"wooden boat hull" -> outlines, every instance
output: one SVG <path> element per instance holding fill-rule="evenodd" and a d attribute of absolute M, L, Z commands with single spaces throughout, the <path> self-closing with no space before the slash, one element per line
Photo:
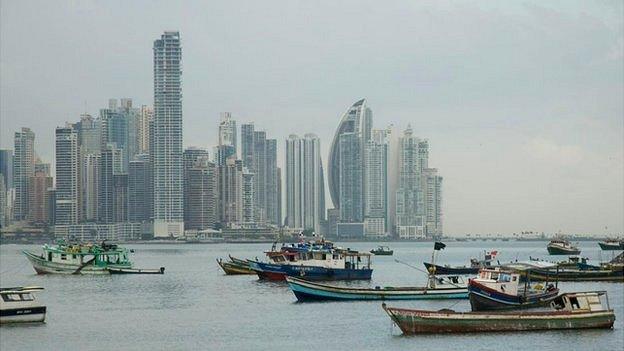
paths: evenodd
<path fill-rule="evenodd" d="M 469 312 L 462 313 L 445 310 L 434 311 L 415 310 L 387 307 L 384 303 L 383 307 L 393 321 L 401 330 L 405 334 L 438 333 L 496 332 L 509 331 L 552 330 L 575 329 L 593 329 L 597 328 L 608 329 L 612 328 L 615 318 L 613 310 L 594 312 L 586 312 L 578 313 L 562 311 L 552 312 L 527 312 L 505 313 Z"/>
<path fill-rule="evenodd" d="M 250 268 L 254 270 L 260 279 L 265 279 L 277 281 L 281 281 L 285 280 L 286 276 L 301 277 L 307 280 L 370 280 L 372 275 L 372 269 L 337 269 L 314 266 L 290 265 L 283 264 L 283 265 L 265 263 L 256 261 L 250 261 Z"/>
<path fill-rule="evenodd" d="M 12 308 L 0 309 L 0 324 L 21 323 L 33 323 L 44 322 L 46 313 L 46 306 L 38 306 L 34 307 L 30 307 Z"/>
<path fill-rule="evenodd" d="M 226 275 L 252 275 L 257 273 L 254 270 L 250 269 L 248 265 L 244 265 L 238 264 L 234 262 L 224 262 L 221 260 L 217 260 L 217 262 L 222 269 Z"/>
<path fill-rule="evenodd" d="M 467 267 L 448 267 L 437 265 L 432 264 L 427 262 L 423 262 L 423 263 L 429 272 L 433 268 L 435 268 L 435 274 L 438 275 L 475 275 L 479 272 L 479 268 Z"/>
<path fill-rule="evenodd" d="M 37 274 L 71 274 L 94 275 L 105 275 L 110 274 L 109 268 L 116 268 L 127 269 L 132 267 L 125 265 L 115 265 L 99 266 L 92 264 L 86 265 L 80 269 L 80 265 L 72 264 L 66 264 L 47 261 L 42 257 L 27 251 L 23 251 L 23 252 L 32 265 Z"/>
<path fill-rule="evenodd" d="M 558 279 L 560 281 L 603 281 L 624 282 L 624 271 L 620 270 L 561 270 L 558 272 L 555 270 L 542 270 L 536 269 L 530 271 L 529 275 L 531 280 L 536 281 L 554 281 Z"/>
<path fill-rule="evenodd" d="M 551 255 L 579 255 L 581 252 L 581 250 L 577 248 L 564 248 L 557 246 L 549 246 L 551 245 L 547 246 L 548 253 Z"/>
<path fill-rule="evenodd" d="M 422 287 L 388 287 L 371 289 L 363 288 L 348 288 L 315 283 L 308 281 L 291 277 L 287 277 L 286 279 L 291 289 L 299 302 L 322 301 L 353 301 L 376 300 L 407 300 L 430 299 L 464 299 L 468 296 L 466 288 L 426 289 Z"/>
<path fill-rule="evenodd" d="M 162 267 L 159 269 L 142 269 L 114 268 L 108 268 L 110 274 L 164 274 L 165 269 L 166 268 Z"/>

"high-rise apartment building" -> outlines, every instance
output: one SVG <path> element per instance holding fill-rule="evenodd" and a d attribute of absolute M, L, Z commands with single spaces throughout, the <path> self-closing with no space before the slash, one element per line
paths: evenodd
<path fill-rule="evenodd" d="M 366 100 L 362 99 L 353 104 L 342 116 L 330 147 L 328 163 L 328 178 L 330 194 L 334 205 L 340 212 L 340 223 L 357 223 L 363 221 L 364 213 L 364 183 L 366 151 L 366 145 L 371 138 L 372 120 L 372 111 L 366 106 Z"/>
<path fill-rule="evenodd" d="M 37 169 L 34 175 L 30 180 L 30 198 L 29 200 L 30 208 L 28 220 L 32 223 L 43 226 L 49 224 L 48 193 L 48 189 L 53 186 L 53 179 L 50 175 L 49 164 L 43 164 L 48 166 L 48 167 L 36 167 Z"/>
<path fill-rule="evenodd" d="M 4 178 L 5 189 L 7 190 L 13 188 L 13 151 L 6 149 L 0 149 L 0 176 Z"/>
<path fill-rule="evenodd" d="M 56 224 L 60 225 L 77 224 L 81 218 L 81 191 L 80 187 L 81 171 L 79 145 L 79 137 L 77 131 L 71 126 L 56 128 L 56 140 L 55 144 L 56 162 Z"/>
<path fill-rule="evenodd" d="M 295 135 L 290 135 L 286 142 L 286 156 L 285 160 L 286 178 L 286 225 L 292 228 L 311 229 L 319 234 L 325 231 L 321 227 L 325 215 L 323 170 L 320 152 L 320 140 L 315 134 L 306 134 L 303 139 Z"/>
<path fill-rule="evenodd" d="M 98 206 L 99 174 L 100 152 L 95 153 L 89 153 L 82 155 L 81 189 L 82 193 L 82 209 L 83 217 L 86 222 L 95 222 L 98 218 Z"/>
<path fill-rule="evenodd" d="M 253 178 L 254 174 L 248 171 L 243 165 L 242 160 L 237 160 L 233 158 L 228 158 L 225 165 L 219 166 L 218 172 L 219 200 L 219 218 L 223 227 L 231 228 L 245 226 L 253 226 L 255 217 L 254 210 L 254 182 Z"/>
<path fill-rule="evenodd" d="M 21 131 L 15 132 L 14 145 L 13 174 L 13 184 L 15 189 L 14 216 L 14 220 L 26 220 L 29 214 L 29 205 L 30 193 L 29 189 L 30 179 L 34 174 L 35 155 L 34 146 L 35 134 L 28 128 L 21 128 Z"/>
<path fill-rule="evenodd" d="M 236 122 L 231 116 L 231 112 L 222 112 L 220 115 L 220 122 L 218 132 L 218 140 L 219 146 L 232 146 L 235 156 L 237 149 L 237 133 Z"/>
<path fill-rule="evenodd" d="M 135 156 L 135 160 L 131 161 L 129 165 L 128 182 L 128 220 L 131 222 L 145 222 L 150 220 L 152 215 L 152 194 L 153 196 L 150 157 L 146 153 Z"/>
<path fill-rule="evenodd" d="M 184 195 L 185 211 L 185 229 L 196 229 L 201 230 L 210 228 L 214 228 L 217 222 L 217 189 L 216 168 L 214 163 L 210 162 L 207 157 L 201 157 L 196 160 L 191 167 L 185 169 L 185 191 Z"/>
<path fill-rule="evenodd" d="M 171 32 L 167 31 L 158 39 L 154 41 L 153 51 L 154 57 L 154 126 L 153 131 L 154 139 L 153 143 L 154 205 L 154 237 L 177 237 L 183 235 L 184 230 L 183 213 L 183 174 L 182 151 L 182 109 L 181 68 L 182 52 L 179 32 Z"/>
<path fill-rule="evenodd" d="M 150 124 L 153 120 L 153 110 L 150 106 L 142 105 L 139 112 L 138 119 L 136 125 L 137 149 L 137 154 L 149 154 L 150 146 Z"/>
<path fill-rule="evenodd" d="M 280 169 L 277 166 L 277 139 L 266 139 L 266 159 L 265 192 L 266 223 L 276 226 L 282 226 L 281 211 L 281 180 L 279 176 Z"/>
<path fill-rule="evenodd" d="M 364 196 L 364 236 L 369 237 L 382 237 L 386 235 L 387 224 L 386 222 L 388 209 L 387 204 L 388 197 L 387 188 L 388 171 L 387 167 L 388 157 L 388 142 L 386 136 L 386 130 L 373 130 L 371 139 L 365 144 L 364 161 L 364 180 L 363 184 Z"/>

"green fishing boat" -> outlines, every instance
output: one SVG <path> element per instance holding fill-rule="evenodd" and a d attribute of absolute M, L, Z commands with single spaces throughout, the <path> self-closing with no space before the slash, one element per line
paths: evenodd
<path fill-rule="evenodd" d="M 22 251 L 33 266 L 34 270 L 39 274 L 86 274 L 95 275 L 117 273 L 136 273 L 143 270 L 135 270 L 132 263 L 129 259 L 130 250 L 114 244 L 109 244 L 104 241 L 100 244 L 84 243 L 69 243 L 64 240 L 59 240 L 56 245 L 43 245 L 41 254 L 33 253 L 29 251 Z M 156 270 L 144 270 L 146 273 L 154 271 L 164 272 L 164 268 Z"/>

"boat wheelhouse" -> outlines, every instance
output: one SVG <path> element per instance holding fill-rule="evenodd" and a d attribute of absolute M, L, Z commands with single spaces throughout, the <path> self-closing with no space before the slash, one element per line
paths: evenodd
<path fill-rule="evenodd" d="M 44 322 L 46 313 L 46 307 L 38 302 L 35 298 L 34 293 L 45 290 L 41 287 L 12 287 L 10 288 L 0 288 L 0 324 L 17 323 L 27 323 Z"/>
<path fill-rule="evenodd" d="M 547 267 L 556 267 L 556 265 L 543 262 L 535 263 L 531 262 L 530 264 L 515 264 L 510 268 L 505 268 L 499 267 L 480 270 L 478 277 L 469 280 L 468 287 L 469 297 L 472 309 L 474 311 L 509 309 L 520 308 L 531 308 L 541 306 L 547 304 L 558 295 L 559 291 L 556 286 L 547 282 L 544 284 L 539 283 L 535 284 L 531 284 L 529 277 L 529 272 L 534 266 Z M 521 285 L 521 279 L 524 275 L 523 283 Z"/>
<path fill-rule="evenodd" d="M 598 243 L 601 249 L 601 250 L 610 251 L 624 250 L 624 240 L 615 238 L 611 238 L 604 241 Z"/>

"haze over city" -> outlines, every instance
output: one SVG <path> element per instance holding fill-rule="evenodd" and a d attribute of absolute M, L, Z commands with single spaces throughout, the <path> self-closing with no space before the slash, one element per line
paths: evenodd
<path fill-rule="evenodd" d="M 230 111 L 239 124 L 251 122 L 278 140 L 278 165 L 283 166 L 284 143 L 289 134 L 315 133 L 319 136 L 325 165 L 334 132 L 344 111 L 356 101 L 365 97 L 379 129 L 393 122 L 402 131 L 409 123 L 417 136 L 429 140 L 430 166 L 439 169 L 444 178 L 444 234 L 485 233 L 511 233 L 525 230 L 592 234 L 621 233 L 624 229 L 624 131 L 623 6 L 621 1 L 587 2 L 565 1 L 543 5 L 538 0 L 502 5 L 491 2 L 444 2 L 426 3 L 388 2 L 384 8 L 373 8 L 374 2 L 315 3 L 283 1 L 269 7 L 252 1 L 244 4 L 191 2 L 176 5 L 163 1 L 59 2 L 27 1 L 0 3 L 0 148 L 13 148 L 13 133 L 25 125 L 36 133 L 36 151 L 44 161 L 54 164 L 54 128 L 78 120 L 81 113 L 97 114 L 113 98 L 132 98 L 136 105 L 153 105 L 153 41 L 165 30 L 180 30 L 182 46 L 184 146 L 199 146 L 211 151 L 216 143 L 220 111 Z"/>

